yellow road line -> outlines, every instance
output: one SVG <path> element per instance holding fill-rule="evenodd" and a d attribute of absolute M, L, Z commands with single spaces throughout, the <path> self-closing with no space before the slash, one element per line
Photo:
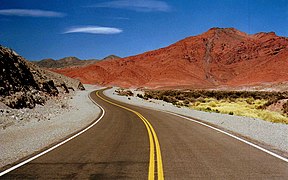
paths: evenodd
<path fill-rule="evenodd" d="M 122 108 L 131 112 L 132 112 L 138 116 L 143 122 L 148 132 L 150 147 L 150 154 L 149 165 L 148 180 L 154 180 L 155 168 L 154 153 L 155 155 L 154 147 L 156 148 L 157 164 L 157 170 L 158 180 L 164 180 L 164 175 L 163 168 L 162 159 L 159 141 L 155 131 L 150 122 L 141 114 L 136 111 L 121 105 L 117 104 L 106 99 L 100 96 L 98 91 L 97 90 L 96 94 L 99 98 L 109 103 Z"/>
<path fill-rule="evenodd" d="M 145 118 L 139 113 L 138 117 L 139 116 L 140 118 L 140 116 L 146 121 L 150 128 L 152 132 L 155 142 L 156 147 L 157 161 L 157 168 L 158 180 L 164 180 L 164 175 L 163 168 L 162 159 L 159 141 L 155 131 L 154 129 L 148 120 Z"/>

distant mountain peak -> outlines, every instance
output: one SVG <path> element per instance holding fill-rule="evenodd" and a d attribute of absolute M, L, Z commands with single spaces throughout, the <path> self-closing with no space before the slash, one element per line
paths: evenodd
<path fill-rule="evenodd" d="M 253 34 L 252 37 L 260 38 L 267 37 L 277 37 L 276 33 L 274 32 L 258 32 L 260 33 Z"/>
<path fill-rule="evenodd" d="M 117 59 L 122 58 L 113 54 L 108 56 L 107 56 L 101 60 L 108 60 L 113 59 Z"/>
<path fill-rule="evenodd" d="M 208 30 L 208 31 L 203 33 L 202 36 L 207 36 L 209 37 L 217 35 L 218 36 L 226 36 L 228 35 L 233 37 L 234 36 L 248 37 L 249 35 L 247 33 L 240 31 L 235 28 L 223 28 L 215 27 Z"/>
<path fill-rule="evenodd" d="M 95 63 L 98 60 L 80 60 L 79 58 L 72 56 L 68 56 L 70 57 L 65 57 L 61 59 L 57 60 L 51 59 L 44 59 L 39 61 L 35 61 L 32 63 L 34 63 L 41 67 L 46 68 L 64 68 L 68 67 L 83 66 Z"/>
<path fill-rule="evenodd" d="M 65 57 L 58 60 L 60 61 L 80 61 L 80 59 L 76 57 L 72 56 L 67 56 L 69 57 Z"/>
<path fill-rule="evenodd" d="M 65 57 L 58 60 L 50 59 L 52 58 L 44 59 L 39 61 L 35 61 L 32 63 L 34 63 L 41 67 L 46 68 L 52 68 L 50 69 L 56 68 L 60 68 L 77 67 L 86 66 L 97 62 L 100 61 L 96 59 L 82 60 L 74 56 L 67 56 L 69 57 Z M 114 55 L 110 55 L 106 57 L 102 60 L 107 60 L 118 59 L 121 57 Z"/>
<path fill-rule="evenodd" d="M 215 31 L 220 32 L 236 32 L 234 33 L 242 32 L 236 29 L 231 27 L 229 28 L 222 28 L 218 27 L 214 27 L 212 28 L 211 28 L 206 32 L 203 33 L 212 32 L 217 32 Z"/>

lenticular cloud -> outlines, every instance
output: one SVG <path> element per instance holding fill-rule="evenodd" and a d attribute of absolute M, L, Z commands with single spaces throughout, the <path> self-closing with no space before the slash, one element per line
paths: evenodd
<path fill-rule="evenodd" d="M 63 13 L 53 11 L 49 11 L 37 9 L 3 9 L 1 10 L 0 11 L 0 15 L 11 16 L 18 16 L 35 17 L 62 17 L 66 15 Z"/>
<path fill-rule="evenodd" d="M 110 27 L 91 26 L 86 26 L 84 27 L 77 27 L 71 28 L 64 32 L 64 34 L 71 33 L 83 33 L 100 34 L 117 34 L 123 32 L 121 29 Z"/>

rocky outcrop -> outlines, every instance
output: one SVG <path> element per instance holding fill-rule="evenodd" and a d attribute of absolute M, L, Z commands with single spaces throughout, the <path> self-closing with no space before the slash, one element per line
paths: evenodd
<path fill-rule="evenodd" d="M 37 66 L 29 62 L 15 52 L 11 49 L 0 46 L 0 101 L 6 105 L 12 108 L 33 108 L 37 104 L 44 104 L 47 98 L 51 97 L 56 96 L 60 93 L 64 92 L 68 93 L 67 87 L 78 88 L 79 84 L 81 84 L 79 81 L 51 72 L 41 69 Z"/>
<path fill-rule="evenodd" d="M 80 81 L 77 88 L 80 90 L 85 90 L 85 87 L 84 86 Z"/>
<path fill-rule="evenodd" d="M 104 85 L 115 85 L 125 87 L 171 88 L 209 88 L 232 87 L 267 85 L 267 83 L 277 83 L 288 82 L 288 63 L 287 59 L 288 55 L 288 38 L 277 36 L 274 32 L 266 33 L 259 33 L 250 35 L 232 28 L 213 28 L 202 34 L 186 38 L 167 47 L 126 58 L 101 61 L 89 66 L 78 68 L 68 68 L 55 70 L 56 72 L 61 73 L 70 77 L 74 77 L 85 83 Z"/>

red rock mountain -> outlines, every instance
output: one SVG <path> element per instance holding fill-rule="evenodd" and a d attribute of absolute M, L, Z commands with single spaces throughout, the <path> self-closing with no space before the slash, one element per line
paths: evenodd
<path fill-rule="evenodd" d="M 85 67 L 58 69 L 54 71 L 80 80 L 85 83 L 105 85 L 114 85 L 126 87 L 145 87 L 156 88 L 167 87 L 190 88 L 213 88 L 221 86 L 231 86 L 256 85 L 264 83 L 274 83 L 288 81 L 288 38 L 284 37 L 279 37 L 272 32 L 268 33 L 259 33 L 251 35 L 239 31 L 233 28 L 213 28 L 201 35 L 189 37 L 167 47 L 130 57 L 119 59 L 105 60 Z"/>

